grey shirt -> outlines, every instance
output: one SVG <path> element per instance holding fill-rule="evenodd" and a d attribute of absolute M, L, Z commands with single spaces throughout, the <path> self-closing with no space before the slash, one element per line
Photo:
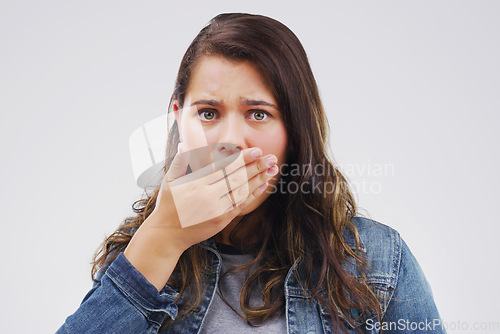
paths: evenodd
<path fill-rule="evenodd" d="M 286 333 L 286 319 L 284 314 L 269 320 L 261 326 L 257 327 L 251 326 L 239 316 L 221 299 L 217 286 L 215 295 L 204 319 L 200 333 L 204 334 L 219 333 L 236 333 L 240 334 L 247 333 L 256 333 L 271 334 Z M 239 314 L 244 315 L 240 307 L 239 296 L 243 284 L 250 273 L 248 272 L 234 272 L 225 276 L 220 285 L 224 297 L 229 303 Z M 222 264 L 221 271 L 221 275 L 230 267 L 237 264 L 242 264 L 250 262 L 254 257 L 250 254 L 245 254 L 230 246 L 223 245 L 221 249 Z M 250 300 L 250 306 L 254 307 L 262 304 L 262 296 L 257 293 L 253 293 Z"/>

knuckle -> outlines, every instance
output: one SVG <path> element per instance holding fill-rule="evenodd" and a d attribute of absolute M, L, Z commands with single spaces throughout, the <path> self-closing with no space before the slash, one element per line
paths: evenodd
<path fill-rule="evenodd" d="M 248 205 L 248 200 L 243 200 L 237 204 L 237 208 L 239 211 L 240 212 L 244 210 L 245 210 Z"/>
<path fill-rule="evenodd" d="M 185 186 L 187 193 L 191 194 L 195 194 L 200 192 L 201 191 L 200 187 L 201 188 L 199 184 L 195 182 L 189 182 L 185 184 Z"/>
<path fill-rule="evenodd" d="M 265 168 L 265 163 L 262 159 L 260 160 L 255 164 L 256 166 L 257 171 L 258 173 L 262 172 Z"/>
<path fill-rule="evenodd" d="M 260 179 L 262 182 L 263 183 L 267 181 L 269 177 L 267 173 L 261 173 L 260 175 Z"/>
<path fill-rule="evenodd" d="M 237 192 L 237 196 L 240 198 L 244 197 L 245 196 L 247 192 L 245 188 L 246 187 L 240 187 Z"/>
<path fill-rule="evenodd" d="M 267 164 L 266 160 L 263 159 L 261 162 L 261 165 L 260 172 L 265 173 L 269 167 Z"/>
<path fill-rule="evenodd" d="M 230 184 L 240 184 L 242 180 L 242 177 L 241 176 L 236 174 L 237 175 L 232 175 L 229 180 Z"/>

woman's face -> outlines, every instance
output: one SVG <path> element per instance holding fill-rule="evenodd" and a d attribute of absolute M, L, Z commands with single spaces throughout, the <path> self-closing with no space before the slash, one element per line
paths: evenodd
<path fill-rule="evenodd" d="M 279 107 L 269 87 L 254 65 L 247 61 L 235 61 L 219 56 L 203 56 L 194 67 L 190 83 L 186 93 L 183 110 L 179 110 L 178 100 L 174 104 L 174 110 L 179 127 L 181 140 L 189 150 L 197 149 L 200 153 L 205 149 L 206 154 L 197 154 L 198 161 L 191 161 L 192 170 L 200 168 L 216 160 L 223 158 L 246 148 L 257 147 L 261 148 L 264 156 L 268 154 L 274 154 L 278 160 L 278 168 L 286 161 L 287 134 Z M 241 214 L 245 214 L 254 210 L 270 195 L 266 192 Z M 279 173 L 268 183 L 275 186 L 279 179 Z"/>

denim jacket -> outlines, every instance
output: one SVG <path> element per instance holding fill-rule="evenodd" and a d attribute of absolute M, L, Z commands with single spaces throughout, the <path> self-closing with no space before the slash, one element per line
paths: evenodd
<path fill-rule="evenodd" d="M 167 284 L 160 292 L 140 273 L 132 266 L 121 252 L 110 265 L 99 272 L 97 277 L 101 281 L 95 284 L 84 298 L 80 306 L 75 313 L 68 317 L 57 333 L 158 333 L 160 325 L 167 316 L 175 319 L 168 328 L 160 333 L 180 333 L 185 334 L 198 333 L 215 293 L 221 266 L 221 257 L 215 247 L 213 240 L 209 239 L 204 243 L 209 251 L 215 274 L 209 277 L 207 287 L 201 304 L 194 315 L 175 321 L 178 311 L 174 298 L 179 294 Z M 362 251 L 366 253 L 369 267 L 367 271 L 368 280 L 375 288 L 382 312 L 382 322 L 378 322 L 375 314 L 364 318 L 357 324 L 362 333 L 380 333 L 380 328 L 385 333 L 446 333 L 434 302 L 431 289 L 417 261 L 397 231 L 387 226 L 365 218 L 357 217 L 353 219 L 359 234 Z M 290 269 L 284 283 L 285 289 L 287 333 L 340 333 L 339 327 L 331 321 L 325 308 L 310 296 L 309 292 L 300 286 L 300 258 Z M 354 266 L 346 262 L 345 267 L 348 272 L 354 275 L 359 275 Z M 347 233 L 344 238 L 349 246 L 354 247 L 354 237 Z M 349 333 L 359 333 L 356 329 L 346 323 Z"/>

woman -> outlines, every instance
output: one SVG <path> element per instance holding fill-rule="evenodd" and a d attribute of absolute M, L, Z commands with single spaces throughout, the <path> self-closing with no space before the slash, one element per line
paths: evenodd
<path fill-rule="evenodd" d="M 137 217 L 129 217 L 104 243 L 95 257 L 93 270 L 94 286 L 75 313 L 67 319 L 58 332 L 177 333 L 209 333 L 228 332 L 277 333 L 386 332 L 444 332 L 429 286 L 417 262 L 397 232 L 386 226 L 357 216 L 356 205 L 346 181 L 326 153 L 328 133 L 327 122 L 307 56 L 296 36 L 283 24 L 264 16 L 244 14 L 221 14 L 210 21 L 192 42 L 182 60 L 170 106 L 176 118 L 169 134 L 163 181 L 151 196 L 133 204 Z"/>

